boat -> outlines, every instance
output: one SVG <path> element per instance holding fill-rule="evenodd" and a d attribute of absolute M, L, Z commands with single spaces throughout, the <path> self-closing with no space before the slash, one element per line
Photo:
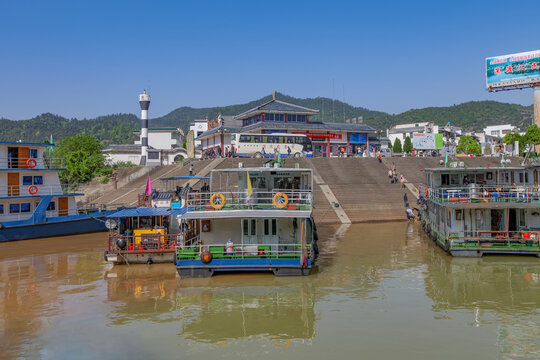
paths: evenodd
<path fill-rule="evenodd" d="M 308 275 L 311 271 L 318 253 L 316 228 L 312 216 L 313 194 L 313 174 L 311 169 L 280 167 L 281 162 L 271 160 L 261 167 L 251 168 L 243 168 L 240 163 L 238 168 L 212 170 L 206 191 L 196 191 L 188 192 L 185 197 L 185 212 L 180 219 L 184 234 L 176 248 L 176 268 L 181 278 L 198 277 L 209 277 L 219 272 L 270 272 L 277 276 L 292 275 Z"/>
<path fill-rule="evenodd" d="M 433 241 L 452 256 L 475 257 L 491 254 L 533 255 L 540 256 L 540 211 L 539 166 L 487 167 L 475 167 L 467 168 L 457 165 L 450 168 L 437 168 L 425 169 L 425 184 L 419 188 L 420 197 L 418 202 L 421 206 L 419 210 L 423 228 Z"/>
<path fill-rule="evenodd" d="M 98 209 L 81 211 L 77 207 L 75 197 L 83 195 L 75 184 L 60 184 L 58 173 L 65 170 L 65 159 L 52 158 L 48 149 L 54 145 L 43 143 L 19 142 L 0 142 L 0 171 L 4 174 L 0 178 L 0 242 L 8 241 L 80 234 L 107 230 L 103 220 L 107 213 Z"/>
<path fill-rule="evenodd" d="M 109 230 L 107 249 L 104 254 L 105 260 L 116 265 L 133 264 L 174 263 L 176 246 L 182 243 L 185 236 L 192 237 L 191 233 L 182 227 L 188 226 L 180 221 L 187 210 L 185 203 L 185 196 L 189 191 L 197 192 L 201 190 L 194 190 L 188 185 L 184 184 L 185 181 L 194 180 L 209 179 L 208 177 L 196 176 L 175 176 L 160 178 L 161 186 L 157 189 L 142 193 L 138 195 L 138 205 L 134 208 L 124 208 L 107 216 L 106 226 Z M 205 190 L 207 185 L 205 183 L 200 189 Z M 178 186 L 181 182 L 185 186 Z"/>

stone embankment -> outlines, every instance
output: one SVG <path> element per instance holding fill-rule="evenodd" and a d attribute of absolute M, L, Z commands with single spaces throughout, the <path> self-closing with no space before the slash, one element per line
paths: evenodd
<path fill-rule="evenodd" d="M 424 181 L 423 168 L 439 167 L 440 158 L 384 158 L 381 164 L 376 159 L 362 158 L 322 158 L 304 159 L 287 159 L 285 167 L 293 167 L 297 164 L 303 168 L 311 168 L 314 172 L 314 218 L 320 223 L 346 224 L 350 223 L 406 220 L 403 199 L 406 193 L 410 202 L 414 204 L 417 186 Z M 205 176 L 213 169 L 237 168 L 240 161 L 246 167 L 256 167 L 262 164 L 262 159 L 215 159 L 192 161 L 188 164 L 163 166 L 148 170 L 135 169 L 118 179 L 116 189 L 113 184 L 92 184 L 85 189 L 87 195 L 84 201 L 88 204 L 114 206 L 136 206 L 139 194 L 143 193 L 148 173 L 151 179 L 153 188 L 164 189 L 166 185 L 157 179 L 164 177 L 189 175 L 189 168 L 192 163 L 194 175 Z M 499 165 L 500 158 L 467 158 L 460 160 L 468 167 L 492 165 Z M 398 174 L 403 174 L 409 185 L 403 190 L 399 184 L 391 184 L 387 174 L 393 163 L 395 164 Z M 203 180 L 189 180 L 189 184 L 196 189 L 203 185 Z M 179 187 L 188 184 L 188 179 L 176 183 Z M 519 165 L 519 159 L 512 159 L 512 165 Z"/>

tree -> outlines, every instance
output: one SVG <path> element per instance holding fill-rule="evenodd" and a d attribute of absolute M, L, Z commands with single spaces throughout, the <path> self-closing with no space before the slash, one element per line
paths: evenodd
<path fill-rule="evenodd" d="M 62 183 L 82 183 L 90 180 L 95 176 L 110 174 L 111 169 L 105 165 L 105 158 L 101 151 L 103 147 L 95 137 L 83 133 L 74 136 L 65 138 L 59 142 L 54 150 L 54 158 L 64 158 L 66 171 L 60 172 L 60 178 Z"/>
<path fill-rule="evenodd" d="M 402 146 L 401 142 L 399 138 L 396 138 L 392 149 L 393 153 L 402 153 Z"/>
<path fill-rule="evenodd" d="M 524 144 L 528 144 L 539 145 L 540 143 L 540 128 L 535 124 L 529 126 L 525 134 L 522 138 L 522 140 Z"/>
<path fill-rule="evenodd" d="M 410 153 L 412 151 L 413 147 L 412 142 L 409 136 L 407 136 L 404 141 L 403 148 L 403 152 L 408 153 Z"/>
<path fill-rule="evenodd" d="M 514 145 L 515 141 L 519 141 L 519 147 L 520 153 L 524 151 L 525 142 L 524 141 L 522 136 L 516 131 L 510 131 L 504 136 L 503 140 L 502 140 L 504 144 L 513 145 Z"/>
<path fill-rule="evenodd" d="M 471 136 L 470 136 L 464 135 L 466 136 L 461 136 L 456 150 L 457 150 L 458 153 L 471 154 L 480 155 L 481 153 L 481 147 L 479 143 Z"/>

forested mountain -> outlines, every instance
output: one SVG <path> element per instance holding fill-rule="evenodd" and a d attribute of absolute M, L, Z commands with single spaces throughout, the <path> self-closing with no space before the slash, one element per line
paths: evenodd
<path fill-rule="evenodd" d="M 311 121 L 340 122 L 353 117 L 363 116 L 365 123 L 377 129 L 384 130 L 394 124 L 431 121 L 438 125 L 444 125 L 449 122 L 453 125 L 462 127 L 466 130 L 481 130 L 484 126 L 511 123 L 525 130 L 530 121 L 534 107 L 488 101 L 469 102 L 448 107 L 432 107 L 421 109 L 412 109 L 401 114 L 393 115 L 360 107 L 355 107 L 340 101 L 321 97 L 304 99 L 295 98 L 277 93 L 278 99 L 321 111 L 318 115 L 311 117 Z M 47 141 L 52 134 L 54 141 L 80 133 L 95 135 L 103 144 L 114 143 L 132 143 L 135 139 L 133 131 L 140 128 L 140 121 L 135 114 L 116 114 L 81 120 L 69 119 L 56 115 L 46 113 L 28 120 L 15 120 L 0 119 L 0 141 L 15 141 L 19 140 L 37 142 Z M 203 108 L 180 107 L 165 116 L 149 120 L 150 127 L 161 126 L 175 126 L 187 130 L 189 123 L 195 119 L 214 118 L 220 113 L 224 115 L 236 115 L 270 100 L 271 95 L 248 103 L 221 107 Z"/>
<path fill-rule="evenodd" d="M 431 107 L 420 109 L 412 109 L 400 114 L 387 116 L 382 118 L 372 119 L 365 121 L 373 127 L 385 129 L 393 125 L 407 123 L 414 123 L 431 121 L 438 125 L 444 125 L 449 122 L 454 126 L 462 127 L 464 131 L 481 131 L 485 126 L 492 125 L 511 124 L 517 126 L 524 131 L 531 124 L 533 112 L 533 106 L 524 106 L 516 104 L 501 103 L 494 101 L 474 101 L 448 107 Z"/>

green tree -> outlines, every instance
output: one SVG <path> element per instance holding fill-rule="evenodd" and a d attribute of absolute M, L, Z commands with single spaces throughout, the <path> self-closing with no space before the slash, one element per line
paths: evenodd
<path fill-rule="evenodd" d="M 504 144 L 514 145 L 515 141 L 519 141 L 520 154 L 524 149 L 525 143 L 522 136 L 516 131 L 510 131 L 504 136 L 503 140 L 502 140 Z"/>
<path fill-rule="evenodd" d="M 393 153 L 400 153 L 404 150 L 402 150 L 402 146 L 401 142 L 399 138 L 396 138 L 392 149 Z"/>
<path fill-rule="evenodd" d="M 526 132 L 522 138 L 522 140 L 524 144 L 528 144 L 539 145 L 540 143 L 540 128 L 535 124 L 529 126 Z"/>
<path fill-rule="evenodd" d="M 409 136 L 407 136 L 404 141 L 403 148 L 403 152 L 408 153 L 410 153 L 412 151 L 413 147 L 412 142 Z"/>
<path fill-rule="evenodd" d="M 66 171 L 60 172 L 60 179 L 62 183 L 81 183 L 89 181 L 95 176 L 109 174 L 111 169 L 106 165 L 104 156 L 101 151 L 103 147 L 95 137 L 84 133 L 65 138 L 59 142 L 54 150 L 54 158 L 64 158 Z"/>
<path fill-rule="evenodd" d="M 481 153 L 481 147 L 479 143 L 471 136 L 466 135 L 461 137 L 458 144 L 457 149 L 456 149 L 458 153 L 471 154 L 480 155 Z"/>

